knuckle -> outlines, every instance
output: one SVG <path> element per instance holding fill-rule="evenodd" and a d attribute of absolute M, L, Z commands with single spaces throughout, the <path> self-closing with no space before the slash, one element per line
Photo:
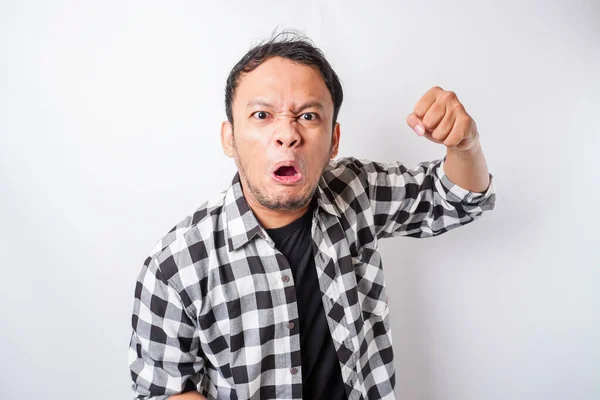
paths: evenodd
<path fill-rule="evenodd" d="M 467 114 L 462 114 L 456 118 L 461 122 L 459 123 L 465 124 L 465 125 L 469 123 L 471 119 Z"/>
<path fill-rule="evenodd" d="M 466 112 L 464 106 L 459 102 L 458 102 L 452 106 L 452 110 L 455 112 L 467 113 Z"/>
<path fill-rule="evenodd" d="M 457 98 L 457 96 L 455 92 L 451 91 L 447 91 L 446 90 L 445 95 L 446 100 L 456 100 Z"/>

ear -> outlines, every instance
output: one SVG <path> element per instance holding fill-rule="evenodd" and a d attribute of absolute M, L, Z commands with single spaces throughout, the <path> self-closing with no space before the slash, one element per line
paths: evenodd
<path fill-rule="evenodd" d="M 234 156 L 233 135 L 233 129 L 231 123 L 228 121 L 223 121 L 221 127 L 221 142 L 223 150 L 226 156 L 230 158 Z"/>
<path fill-rule="evenodd" d="M 330 158 L 332 159 L 336 157 L 338 153 L 340 137 L 340 124 L 338 123 L 337 122 L 333 131 L 332 140 L 332 148 Z"/>

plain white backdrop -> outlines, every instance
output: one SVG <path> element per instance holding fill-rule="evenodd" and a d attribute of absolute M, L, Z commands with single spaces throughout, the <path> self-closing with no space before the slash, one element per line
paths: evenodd
<path fill-rule="evenodd" d="M 398 398 L 408 400 L 590 400 L 600 398 L 600 209 L 600 163 L 597 156 L 600 143 L 600 5 L 595 1 L 479 2 L 221 1 L 217 2 L 101 1 L 0 1 L 0 241 L 2 281 L 0 296 L 0 399 L 132 399 L 127 358 L 135 278 L 156 240 L 203 202 L 228 187 L 235 170 L 234 162 L 223 155 L 219 138 L 220 123 L 225 119 L 224 92 L 226 75 L 251 46 L 279 27 L 303 30 L 321 48 L 342 80 L 345 98 L 338 118 L 342 129 L 340 155 L 407 164 L 444 157 L 445 148 L 413 133 L 404 121 L 416 102 L 433 85 L 454 91 L 477 123 L 490 171 L 498 189 L 496 208 L 474 223 L 430 239 L 397 238 L 382 240 L 382 253 L 390 299 Z"/>

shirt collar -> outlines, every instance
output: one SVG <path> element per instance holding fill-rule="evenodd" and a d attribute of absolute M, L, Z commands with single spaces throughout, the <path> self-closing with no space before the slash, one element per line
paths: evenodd
<path fill-rule="evenodd" d="M 268 237 L 247 202 L 244 196 L 240 179 L 239 172 L 236 172 L 228 189 L 225 196 L 225 209 L 227 224 L 227 238 L 229 250 L 232 251 L 236 250 L 243 246 L 257 235 L 265 239 Z M 327 184 L 323 176 L 321 176 L 315 194 L 318 206 L 328 213 L 339 218 L 340 215 L 334 202 L 334 196 Z"/>

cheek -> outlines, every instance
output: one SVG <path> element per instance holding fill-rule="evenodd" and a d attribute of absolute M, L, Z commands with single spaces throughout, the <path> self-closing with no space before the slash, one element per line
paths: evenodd
<path fill-rule="evenodd" d="M 331 138 L 327 138 L 325 139 L 320 141 L 318 148 L 318 154 L 315 155 L 315 158 L 319 158 L 320 162 L 321 161 L 329 155 L 331 150 L 332 146 Z"/>
<path fill-rule="evenodd" d="M 243 166 L 247 175 L 254 179 L 260 178 L 264 173 L 267 164 L 266 159 L 266 153 L 265 149 L 261 144 L 256 142 L 247 141 L 237 147 L 237 153 L 239 160 Z"/>
<path fill-rule="evenodd" d="M 253 157 L 259 156 L 260 157 L 264 155 L 269 141 L 268 134 L 267 132 L 263 132 L 256 130 L 251 131 L 244 132 L 244 138 L 241 145 L 243 154 Z"/>
<path fill-rule="evenodd" d="M 319 151 L 319 153 L 312 156 L 310 160 L 306 160 L 310 163 L 310 170 L 309 175 L 311 180 L 318 181 L 322 174 L 325 166 L 328 163 L 329 159 L 323 151 Z"/>

